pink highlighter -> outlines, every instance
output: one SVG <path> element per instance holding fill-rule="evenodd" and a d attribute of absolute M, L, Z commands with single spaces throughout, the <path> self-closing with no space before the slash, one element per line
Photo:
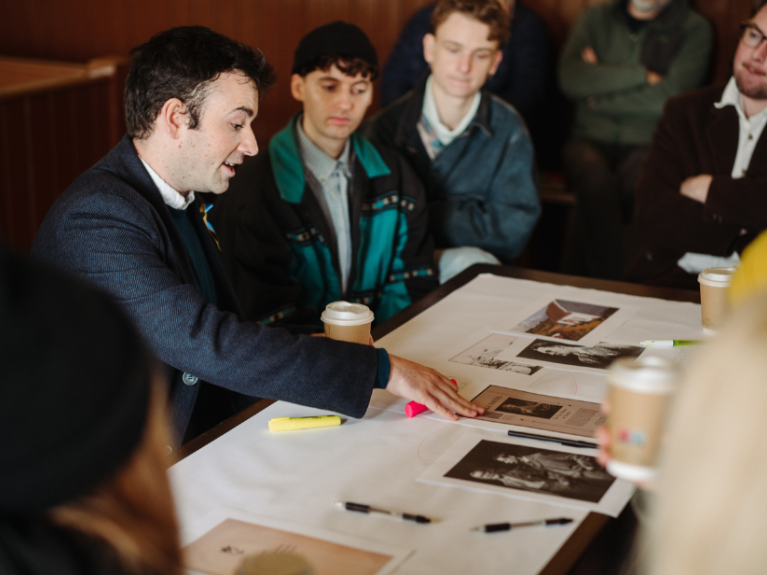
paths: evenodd
<path fill-rule="evenodd" d="M 428 409 L 425 405 L 419 403 L 412 401 L 406 405 L 405 409 L 406 417 L 411 418 L 419 414 Z M 451 382 L 457 386 L 457 383 L 454 379 L 450 379 Z"/>

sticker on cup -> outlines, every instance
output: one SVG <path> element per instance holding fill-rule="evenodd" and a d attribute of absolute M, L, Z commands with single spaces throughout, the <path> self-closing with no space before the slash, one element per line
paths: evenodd
<path fill-rule="evenodd" d="M 653 480 L 656 475 L 656 461 L 663 431 L 663 425 L 669 400 L 676 387 L 679 375 L 677 368 L 663 358 L 649 357 L 636 359 L 621 359 L 613 362 L 608 370 L 610 409 L 608 422 L 611 438 L 611 458 L 607 466 L 607 471 L 618 478 L 640 482 Z"/>
<path fill-rule="evenodd" d="M 706 269 L 697 276 L 700 284 L 702 326 L 706 334 L 713 335 L 721 326 L 729 313 L 729 303 L 727 297 L 727 291 L 731 283 L 733 275 L 737 268 L 733 267 L 714 267 Z"/>
<path fill-rule="evenodd" d="M 369 341 L 371 324 L 374 318 L 373 312 L 363 304 L 353 303 L 345 301 L 328 303 L 320 318 L 324 324 L 325 336 L 331 339 L 367 345 Z"/>

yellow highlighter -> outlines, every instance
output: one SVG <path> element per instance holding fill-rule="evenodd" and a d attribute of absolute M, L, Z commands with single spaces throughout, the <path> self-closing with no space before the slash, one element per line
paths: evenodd
<path fill-rule="evenodd" d="M 324 415 L 320 416 L 299 417 L 295 418 L 289 417 L 281 417 L 273 418 L 268 422 L 269 430 L 274 432 L 309 429 L 333 426 L 338 426 L 342 423 L 339 415 Z"/>

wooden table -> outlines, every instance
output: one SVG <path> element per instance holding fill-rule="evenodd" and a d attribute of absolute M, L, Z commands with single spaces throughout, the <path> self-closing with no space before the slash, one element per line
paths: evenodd
<path fill-rule="evenodd" d="M 648 297 L 685 302 L 700 303 L 699 292 L 654 287 L 611 281 L 597 280 L 538 271 L 520 268 L 485 265 L 475 265 L 375 329 L 373 334 L 376 339 L 380 338 L 404 324 L 457 289 L 469 282 L 480 274 L 487 273 L 505 277 L 594 289 L 644 297 Z M 604 527 L 612 521 L 608 516 L 591 513 L 548 564 L 541 573 L 545 575 L 563 575 L 567 573 Z M 274 400 L 260 400 L 247 409 L 225 421 L 216 427 L 181 447 L 176 453 L 178 461 L 185 458 L 272 404 Z"/>

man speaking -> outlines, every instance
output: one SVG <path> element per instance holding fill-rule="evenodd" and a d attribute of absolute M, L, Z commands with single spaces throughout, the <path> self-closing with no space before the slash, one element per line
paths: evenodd
<path fill-rule="evenodd" d="M 71 271 L 110 292 L 131 315 L 153 353 L 167 365 L 172 423 L 178 443 L 188 441 L 252 402 L 254 397 L 279 399 L 361 417 L 365 413 L 373 387 L 383 387 L 394 394 L 423 403 L 443 416 L 476 415 L 477 408 L 457 395 L 451 382 L 435 371 L 371 347 L 290 334 L 286 331 L 244 321 L 241 307 L 225 275 L 215 242 L 207 230 L 195 192 L 223 193 L 244 157 L 256 155 L 258 148 L 251 125 L 258 112 L 259 100 L 274 82 L 274 72 L 261 53 L 201 26 L 168 29 L 134 49 L 125 95 L 128 134 L 102 160 L 76 180 L 54 204 L 41 226 L 32 253 Z"/>

